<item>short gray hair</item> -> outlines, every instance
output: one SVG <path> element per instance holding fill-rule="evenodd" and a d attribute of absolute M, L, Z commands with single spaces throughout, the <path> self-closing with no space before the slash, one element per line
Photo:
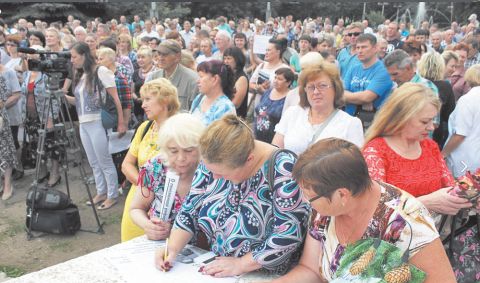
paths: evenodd
<path fill-rule="evenodd" d="M 406 68 L 408 65 L 413 66 L 413 61 L 409 54 L 403 50 L 399 49 L 397 49 L 392 52 L 384 58 L 384 63 L 387 69 L 388 68 L 393 66 L 397 66 L 397 68 L 402 69 Z"/>
<path fill-rule="evenodd" d="M 172 116 L 165 121 L 161 127 L 158 134 L 159 139 L 158 140 L 159 152 L 161 156 L 167 163 L 168 157 L 167 150 L 168 143 L 174 141 L 180 148 L 188 148 L 192 147 L 197 148 L 199 147 L 199 141 L 206 127 L 204 125 L 201 121 L 189 113 L 180 113 Z"/>

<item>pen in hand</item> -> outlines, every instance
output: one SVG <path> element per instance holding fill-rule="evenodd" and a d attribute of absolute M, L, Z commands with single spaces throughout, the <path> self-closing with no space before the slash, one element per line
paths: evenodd
<path fill-rule="evenodd" d="M 166 272 L 167 264 L 167 260 L 166 262 L 168 255 L 168 239 L 167 237 L 166 242 L 164 256 L 164 263 L 165 269 L 162 271 Z"/>

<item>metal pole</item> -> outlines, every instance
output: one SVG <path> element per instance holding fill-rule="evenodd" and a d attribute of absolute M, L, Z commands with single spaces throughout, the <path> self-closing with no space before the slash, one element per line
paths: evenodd
<path fill-rule="evenodd" d="M 454 2 L 451 2 L 451 14 L 450 23 L 454 22 L 453 21 L 453 17 L 454 7 Z"/>
<path fill-rule="evenodd" d="M 384 12 L 385 2 L 382 2 L 382 8 L 381 15 L 384 16 Z"/>
<path fill-rule="evenodd" d="M 362 21 L 365 20 L 366 16 L 365 13 L 366 15 L 366 2 L 364 2 L 363 5 L 362 20 Z"/>
<path fill-rule="evenodd" d="M 270 19 L 271 15 L 271 2 L 267 2 L 266 17 L 265 22 L 266 22 Z"/>
<path fill-rule="evenodd" d="M 155 14 L 156 8 L 156 2 L 151 2 L 151 7 L 149 12 L 150 18 L 153 18 Z"/>

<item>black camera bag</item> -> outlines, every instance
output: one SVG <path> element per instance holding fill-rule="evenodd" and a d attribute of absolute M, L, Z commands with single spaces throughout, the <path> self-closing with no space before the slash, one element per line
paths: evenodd
<path fill-rule="evenodd" d="M 32 212 L 31 207 L 27 207 L 26 225 L 30 230 L 51 233 L 56 234 L 73 235 L 80 229 L 81 225 L 79 211 L 77 206 L 71 203 L 64 209 L 51 210 L 47 209 L 36 209 Z"/>
<path fill-rule="evenodd" d="M 38 188 L 35 195 L 34 206 L 35 210 L 40 209 L 48 209 L 52 210 L 65 209 L 70 206 L 72 202 L 68 195 L 62 192 L 55 189 L 49 188 Z M 33 188 L 29 190 L 27 195 L 26 202 L 27 207 L 31 207 L 35 189 Z"/>

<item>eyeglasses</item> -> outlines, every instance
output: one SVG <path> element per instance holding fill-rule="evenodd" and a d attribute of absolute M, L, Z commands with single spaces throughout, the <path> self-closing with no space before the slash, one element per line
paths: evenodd
<path fill-rule="evenodd" d="M 305 87 L 305 91 L 309 93 L 313 93 L 315 90 L 320 91 L 328 89 L 332 87 L 333 86 L 325 83 L 320 83 L 316 85 L 310 85 Z"/>
<path fill-rule="evenodd" d="M 324 196 L 318 195 L 314 197 L 309 199 L 308 202 L 309 203 L 311 203 L 321 198 L 322 197 Z"/>
<path fill-rule="evenodd" d="M 353 36 L 357 37 L 363 33 L 359 32 L 354 32 L 352 33 L 347 33 L 347 35 L 351 37 L 352 36 Z"/>

